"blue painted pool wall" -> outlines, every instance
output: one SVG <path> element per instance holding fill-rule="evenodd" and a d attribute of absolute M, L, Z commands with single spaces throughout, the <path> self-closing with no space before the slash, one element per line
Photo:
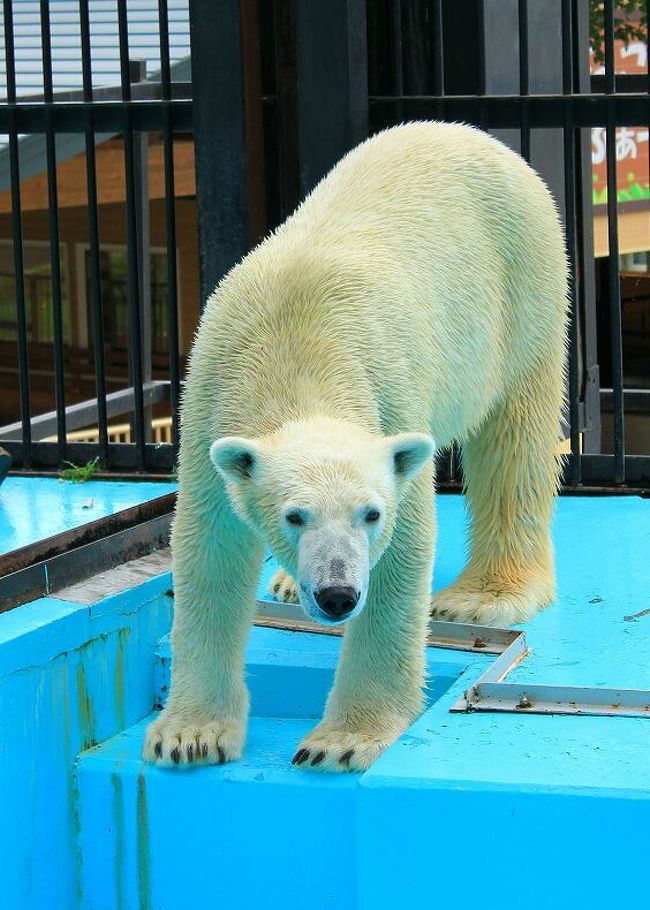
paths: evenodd
<path fill-rule="evenodd" d="M 75 846 L 78 823 L 73 765 L 81 750 L 112 735 L 150 712 L 154 693 L 154 652 L 157 641 L 171 626 L 172 601 L 164 592 L 170 588 L 170 578 L 163 575 L 126 594 L 87 608 L 49 597 L 0 615 L 0 856 L 3 860 L 0 905 L 8 910 L 41 910 L 45 907 L 66 910 L 75 907 L 81 880 L 81 862 Z"/>
<path fill-rule="evenodd" d="M 481 788 L 469 783 L 449 787 L 446 783 L 400 782 L 400 786 L 369 776 L 360 783 L 358 824 L 360 895 L 359 910 L 406 906 L 411 907 L 479 907 L 485 910 L 526 907 L 538 910 L 636 910 L 650 905 L 647 886 L 647 852 L 644 845 L 650 818 L 650 802 L 635 792 L 613 799 L 583 792 L 571 794 L 558 785 L 558 794 L 536 789 Z M 390 857 L 389 863 L 376 862 L 380 844 Z M 386 838 L 378 838 L 377 831 L 384 832 Z"/>

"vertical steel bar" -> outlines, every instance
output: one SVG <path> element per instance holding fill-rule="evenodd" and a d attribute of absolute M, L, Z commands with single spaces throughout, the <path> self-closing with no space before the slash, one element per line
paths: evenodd
<path fill-rule="evenodd" d="M 605 0 L 605 47 L 607 91 L 609 98 L 606 127 L 607 201 L 609 254 L 608 259 L 608 282 L 609 288 L 613 405 L 614 483 L 623 483 L 625 479 L 625 446 L 622 329 L 617 212 L 617 180 L 616 131 L 614 113 L 615 71 L 614 21 L 614 0 Z"/>
<path fill-rule="evenodd" d="M 150 205 L 149 204 L 149 140 L 148 133 L 136 130 L 133 135 L 133 146 L 135 186 L 136 234 L 138 246 L 137 254 L 138 270 L 138 299 L 140 314 L 140 333 L 142 353 L 142 380 L 143 386 L 152 380 L 152 349 L 153 333 L 151 295 Z M 131 85 L 146 81 L 146 61 L 130 61 L 129 68 Z M 145 443 L 153 442 L 153 406 L 144 406 L 144 429 Z"/>
<path fill-rule="evenodd" d="M 400 98 L 403 96 L 403 56 L 402 23 L 402 7 L 401 0 L 395 0 L 390 6 L 392 15 L 391 28 L 392 57 L 391 61 L 392 65 L 392 92 L 395 97 Z"/>
<path fill-rule="evenodd" d="M 106 400 L 106 382 L 103 303 L 102 297 L 96 167 L 95 146 L 95 133 L 92 112 L 86 116 L 84 123 L 88 221 L 90 280 L 89 285 L 92 319 L 92 325 L 99 439 L 99 455 L 101 468 L 109 468 L 109 457 Z M 79 0 L 81 43 L 83 97 L 85 102 L 91 102 L 93 97 L 89 13 L 88 0 Z"/>
<path fill-rule="evenodd" d="M 163 141 L 165 184 L 165 210 L 167 265 L 167 309 L 170 387 L 170 399 L 172 423 L 172 440 L 175 459 L 179 444 L 179 412 L 180 390 L 177 279 L 176 248 L 175 195 L 174 152 L 170 105 L 166 104 L 163 114 Z M 167 0 L 159 0 L 159 21 L 161 64 L 161 96 L 164 101 L 171 101 L 171 76 Z"/>
<path fill-rule="evenodd" d="M 249 209 L 247 186 L 244 83 L 243 76 L 241 6 L 239 0 L 223 0 L 216 6 L 212 0 L 190 0 L 189 5 L 192 54 L 192 111 L 195 139 L 196 194 L 199 236 L 200 290 L 202 307 L 226 272 L 247 252 L 249 245 Z M 324 7 L 299 4 L 307 13 Z M 302 178 L 308 182 L 312 176 L 303 172 Z M 221 103 L 215 105 L 214 100 L 218 91 Z"/>
<path fill-rule="evenodd" d="M 579 485 L 581 480 L 580 428 L 579 423 L 579 369 L 578 328 L 579 312 L 577 304 L 576 289 L 577 262 L 576 257 L 576 207 L 575 203 L 576 181 L 575 152 L 576 152 L 573 113 L 569 97 L 572 93 L 573 75 L 573 49 L 571 0 L 562 0 L 562 38 L 563 86 L 565 119 L 563 131 L 566 243 L 569 266 L 568 304 L 569 312 L 569 406 L 571 457 L 569 478 L 572 485 Z"/>
<path fill-rule="evenodd" d="M 22 429 L 23 455 L 23 465 L 29 467 L 32 460 L 32 444 L 29 381 L 29 369 L 26 304 L 24 282 L 23 239 L 18 136 L 15 123 L 16 81 L 13 18 L 12 0 L 3 0 L 7 95 L 7 100 L 12 112 L 9 130 L 10 181 L 11 185 L 11 217 L 14 259 L 14 280 L 18 350 L 19 387 Z"/>
<path fill-rule="evenodd" d="M 526 161 L 530 161 L 530 141 L 531 137 L 528 106 L 525 100 L 529 94 L 529 51 L 528 28 L 528 0 L 518 0 L 518 29 L 519 51 L 519 73 L 520 79 L 519 92 L 522 99 L 520 127 L 520 149 L 521 155 Z"/>
<path fill-rule="evenodd" d="M 67 442 L 66 434 L 65 387 L 65 374 L 60 242 L 58 203 L 57 170 L 55 136 L 50 114 L 46 128 L 46 165 L 47 169 L 51 271 L 52 305 L 54 344 L 54 363 L 55 395 L 57 418 L 57 439 L 59 463 L 63 463 L 66 457 Z M 40 11 L 44 100 L 48 104 L 53 103 L 53 87 L 49 4 L 48 0 L 40 0 Z"/>
<path fill-rule="evenodd" d="M 328 0 L 327 3 L 296 3 L 296 46 L 298 130 L 301 182 L 301 191 L 306 194 L 352 146 L 368 137 L 368 89 L 366 0 Z M 191 0 L 189 8 L 198 7 L 196 0 Z M 222 15 L 227 4 L 222 0 Z M 327 130 L 323 130 L 323 122 L 327 122 Z"/>
<path fill-rule="evenodd" d="M 130 352 L 131 374 L 134 391 L 134 419 L 136 454 L 136 468 L 141 471 L 145 466 L 145 436 L 143 387 L 142 374 L 143 370 L 142 353 L 141 320 L 139 293 L 139 274 L 136 196 L 135 149 L 130 105 L 131 97 L 130 71 L 129 66 L 127 3 L 123 2 L 118 5 L 118 18 L 121 88 L 122 101 L 127 102 L 124 106 L 124 135 L 125 191 L 127 240 L 127 268 L 128 272 L 127 291 L 130 331 Z"/>
<path fill-rule="evenodd" d="M 487 124 L 485 106 L 480 97 L 485 96 L 486 92 L 487 67 L 486 50 L 485 15 L 484 0 L 478 0 L 477 5 L 477 31 L 478 35 L 477 48 L 477 56 L 478 78 L 477 82 L 478 108 L 477 123 L 481 128 L 485 128 Z"/>
<path fill-rule="evenodd" d="M 582 464 L 584 469 L 586 454 L 601 453 L 601 402 L 597 336 L 598 314 L 597 310 L 594 251 L 594 215 L 592 199 L 592 155 L 591 128 L 576 128 L 576 238 L 578 269 L 578 283 L 576 287 L 578 319 L 578 363 L 581 397 L 584 407 L 584 417 L 582 421 Z M 571 5 L 572 43 L 572 91 L 577 94 L 591 92 L 588 55 L 584 52 L 589 43 L 590 25 L 590 5 L 574 0 Z"/>
<path fill-rule="evenodd" d="M 444 77 L 444 57 L 442 4 L 442 0 L 433 0 L 433 7 L 432 11 L 433 17 L 433 88 L 434 94 L 440 96 L 444 95 L 445 88 Z"/>

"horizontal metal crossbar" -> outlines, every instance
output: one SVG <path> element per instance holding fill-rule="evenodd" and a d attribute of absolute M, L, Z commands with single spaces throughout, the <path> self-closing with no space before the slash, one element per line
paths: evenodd
<path fill-rule="evenodd" d="M 650 97 L 647 93 L 616 95 L 591 94 L 587 95 L 461 96 L 370 97 L 371 122 L 377 127 L 406 120 L 439 119 L 472 123 L 487 123 L 491 129 L 506 128 L 520 128 L 523 115 L 531 128 L 565 128 L 568 117 L 573 126 L 578 127 L 615 126 L 626 126 L 647 123 L 650 119 Z"/>
<path fill-rule="evenodd" d="M 176 461 L 173 445 L 165 443 L 145 443 L 144 448 L 144 467 L 154 472 L 172 470 Z M 126 472 L 140 470 L 136 443 L 108 443 L 107 449 L 112 472 L 121 470 Z M 39 466 L 39 470 L 57 469 L 61 462 L 58 446 L 56 442 L 33 442 L 30 448 L 32 463 Z M 100 446 L 96 443 L 75 442 L 66 444 L 66 460 L 78 464 L 85 464 L 100 456 Z M 0 444 L 12 457 L 14 465 L 25 465 L 25 447 L 23 442 L 11 440 L 0 440 Z"/>
<path fill-rule="evenodd" d="M 188 99 L 178 100 L 159 100 L 38 103 L 34 104 L 17 103 L 0 105 L 0 132 L 8 132 L 13 129 L 22 134 L 43 133 L 52 130 L 61 133 L 78 133 L 83 131 L 84 125 L 91 119 L 95 130 L 100 133 L 118 133 L 124 131 L 126 120 L 135 131 L 160 131 L 168 123 L 175 132 L 192 131 L 192 101 Z"/>
<path fill-rule="evenodd" d="M 582 483 L 596 485 L 606 483 L 611 489 L 615 466 L 615 456 L 606 454 L 585 454 L 577 455 L 573 454 L 566 456 L 565 469 L 565 475 L 566 483 L 570 482 L 572 462 L 579 459 Z M 625 485 L 636 490 L 650 490 L 650 455 L 625 455 L 624 459 L 625 469 Z"/>
<path fill-rule="evenodd" d="M 97 423 L 98 417 L 98 401 L 96 398 L 66 406 L 65 411 L 67 432 L 87 427 Z M 106 414 L 108 418 L 133 412 L 135 393 L 134 387 L 130 387 L 106 395 Z M 38 440 L 57 433 L 57 411 L 52 411 L 31 418 L 32 439 Z M 153 380 L 143 384 L 143 398 L 145 407 L 169 400 L 170 384 L 168 380 Z M 0 427 L 0 439 L 4 443 L 11 440 L 18 441 L 22 439 L 23 426 L 21 421 Z"/>

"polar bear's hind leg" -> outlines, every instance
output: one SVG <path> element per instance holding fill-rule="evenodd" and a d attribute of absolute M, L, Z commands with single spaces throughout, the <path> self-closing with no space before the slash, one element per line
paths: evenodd
<path fill-rule="evenodd" d="M 550 360 L 523 379 L 491 413 L 483 425 L 463 446 L 463 466 L 471 524 L 470 559 L 459 579 L 433 597 L 433 614 L 445 619 L 499 625 L 526 622 L 540 609 L 550 604 L 555 596 L 554 568 L 550 529 L 554 497 L 558 486 L 560 463 L 557 455 L 563 382 L 562 364 Z"/>

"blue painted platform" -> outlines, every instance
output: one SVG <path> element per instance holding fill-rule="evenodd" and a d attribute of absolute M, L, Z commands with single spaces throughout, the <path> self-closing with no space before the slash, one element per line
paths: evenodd
<path fill-rule="evenodd" d="M 175 491 L 177 487 L 176 483 L 156 482 L 91 480 L 82 483 L 75 483 L 52 477 L 9 476 L 0 487 L 0 555 L 86 524 Z"/>
<path fill-rule="evenodd" d="M 47 598 L 0 616 L 0 805 L 11 824 L 0 826 L 0 869 L 7 908 L 132 908 L 221 907 L 374 908 L 449 906 L 460 908 L 632 908 L 648 906 L 645 841 L 650 821 L 650 720 L 643 718 L 572 717 L 508 714 L 450 714 L 448 708 L 493 659 L 490 655 L 428 649 L 431 688 L 426 713 L 364 774 L 334 776 L 305 772 L 289 765 L 295 746 L 319 714 L 332 677 L 340 641 L 331 637 L 258 628 L 251 635 L 246 661 L 253 709 L 245 758 L 237 764 L 179 772 L 146 767 L 140 762 L 141 737 L 153 704 L 164 698 L 169 666 L 170 576 L 165 574 L 133 590 L 86 608 Z M 558 602 L 526 626 L 531 653 L 511 676 L 522 681 L 650 688 L 650 614 L 641 615 L 650 605 L 650 502 L 632 497 L 566 498 L 559 501 L 554 528 L 560 590 Z M 440 495 L 436 588 L 451 581 L 463 564 L 466 519 L 462 497 Z"/>

